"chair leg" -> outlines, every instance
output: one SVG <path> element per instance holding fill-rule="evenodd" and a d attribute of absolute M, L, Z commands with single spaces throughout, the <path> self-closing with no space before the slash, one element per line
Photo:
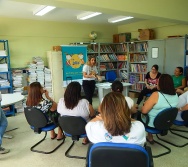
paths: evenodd
<path fill-rule="evenodd" d="M 35 150 L 34 148 L 44 141 L 46 139 L 47 133 L 45 130 L 45 134 L 44 138 L 30 148 L 31 151 L 34 152 L 45 154 L 50 154 L 57 150 L 64 142 L 65 140 L 64 138 L 63 141 L 56 147 L 51 151 L 46 152 L 44 151 Z"/>
<path fill-rule="evenodd" d="M 176 147 L 186 147 L 184 146 L 188 145 L 188 143 L 182 144 L 183 145 L 178 145 L 174 143 L 168 141 L 164 139 L 160 138 L 157 136 L 159 140 L 160 140 L 167 143 Z M 172 130 L 168 130 L 173 134 L 176 135 L 185 139 L 188 139 L 188 137 L 183 136 L 172 131 Z"/>
<path fill-rule="evenodd" d="M 86 157 L 75 156 L 69 155 L 69 152 L 74 145 L 75 141 L 72 142 L 72 143 L 65 153 L 65 156 L 69 158 L 73 158 L 82 159 L 86 159 Z"/>
<path fill-rule="evenodd" d="M 170 153 L 171 151 L 172 150 L 168 147 L 155 140 L 153 141 L 158 144 L 167 150 L 166 152 L 156 155 L 151 156 L 154 158 L 157 158 Z M 157 138 L 160 140 L 160 139 L 156 133 Z"/>

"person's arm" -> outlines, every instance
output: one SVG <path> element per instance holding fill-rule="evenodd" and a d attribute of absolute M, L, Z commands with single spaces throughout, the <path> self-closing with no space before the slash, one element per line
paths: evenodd
<path fill-rule="evenodd" d="M 180 94 L 184 94 L 182 93 L 186 92 L 180 89 L 178 89 L 177 88 L 176 93 Z"/>
<path fill-rule="evenodd" d="M 57 110 L 57 103 L 53 101 L 53 100 L 49 95 L 49 93 L 46 89 L 45 92 L 44 91 L 46 98 L 51 101 L 52 101 L 52 108 L 51 106 L 50 111 L 52 111 L 52 112 Z"/>
<path fill-rule="evenodd" d="M 93 117 L 95 114 L 95 112 L 91 104 L 89 104 L 89 107 L 90 115 L 88 116 Z"/>
<path fill-rule="evenodd" d="M 185 105 L 185 106 L 178 108 L 178 111 L 181 111 L 179 112 L 183 111 L 188 110 L 188 104 Z"/>
<path fill-rule="evenodd" d="M 85 78 L 96 78 L 95 75 L 90 75 L 85 72 L 83 72 L 84 79 Z"/>
<path fill-rule="evenodd" d="M 182 85 L 178 87 L 175 88 L 177 89 L 184 89 L 186 86 L 186 78 L 183 78 L 182 81 Z"/>
<path fill-rule="evenodd" d="M 159 97 L 158 92 L 153 92 L 155 93 L 152 93 L 150 97 L 148 99 L 144 104 L 141 111 L 143 114 L 147 114 L 153 107 L 157 102 L 158 100 L 158 95 Z"/>

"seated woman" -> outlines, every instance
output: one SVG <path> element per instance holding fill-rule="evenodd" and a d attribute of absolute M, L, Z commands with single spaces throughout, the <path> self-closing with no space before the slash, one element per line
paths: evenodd
<path fill-rule="evenodd" d="M 158 85 L 157 88 L 159 90 L 153 93 L 152 94 L 144 104 L 144 105 L 141 112 L 144 114 L 148 114 L 149 118 L 149 122 L 147 126 L 152 127 L 154 127 L 153 122 L 158 113 L 160 113 L 163 109 L 172 107 L 176 107 L 178 103 L 178 97 L 175 91 L 174 84 L 173 86 L 173 81 L 170 75 L 166 74 L 162 74 L 159 79 Z M 152 134 L 148 133 L 148 135 L 147 140 L 152 144 L 154 143 Z M 141 115 L 141 118 L 144 123 L 146 122 L 145 115 Z"/>
<path fill-rule="evenodd" d="M 173 79 L 174 86 L 176 90 L 179 89 L 183 90 L 186 86 L 186 79 L 184 75 L 183 74 L 183 68 L 181 67 L 176 67 L 175 72 L 174 70 L 174 75 L 172 75 L 172 79 Z"/>
<path fill-rule="evenodd" d="M 162 73 L 158 72 L 158 64 L 157 66 L 156 64 L 152 66 L 151 71 L 146 74 L 145 82 L 146 86 L 141 92 L 139 96 L 136 105 L 137 103 L 137 109 L 139 105 L 143 99 L 143 97 L 147 95 L 147 94 L 151 94 L 156 91 L 157 91 L 157 88 L 158 80 L 161 74 Z"/>
<path fill-rule="evenodd" d="M 111 86 L 111 88 L 113 92 L 117 92 L 122 93 L 123 91 L 123 84 L 119 81 L 117 80 L 113 82 Z M 133 114 L 137 112 L 137 110 L 133 100 L 129 97 L 125 96 L 125 98 L 127 102 L 128 106 L 131 111 L 131 114 Z"/>
<path fill-rule="evenodd" d="M 60 113 L 61 116 L 65 115 L 72 116 L 79 116 L 83 118 L 88 122 L 90 119 L 90 117 L 94 116 L 95 111 L 94 110 L 91 104 L 89 104 L 89 101 L 81 98 L 81 86 L 79 82 L 71 82 L 67 87 L 64 94 L 64 98 L 61 98 L 59 101 L 57 109 L 58 113 Z M 88 139 L 86 138 L 85 137 L 82 144 L 86 144 L 88 143 Z"/>
<path fill-rule="evenodd" d="M 52 121 L 50 117 L 49 118 L 50 113 L 48 112 L 55 112 L 57 109 L 57 103 L 52 100 L 53 99 L 49 97 L 49 95 L 48 91 L 43 89 L 43 88 L 39 82 L 34 82 L 30 84 L 26 104 L 29 107 L 35 107 L 39 109 L 44 113 L 45 113 L 49 120 L 48 120 L 49 122 L 47 123 L 52 123 Z M 51 139 L 53 139 L 57 138 L 57 140 L 62 140 L 64 137 L 64 133 L 63 135 L 62 131 L 60 127 L 58 127 L 58 133 L 57 135 L 53 129 L 51 132 Z M 46 99 L 43 98 L 43 94 L 46 98 Z M 59 122 L 54 122 L 57 123 Z"/>
<path fill-rule="evenodd" d="M 120 93 L 116 92 L 109 92 L 104 98 L 100 106 L 99 105 L 99 110 L 100 114 L 90 121 L 86 126 L 86 132 L 89 139 L 92 143 L 105 142 L 124 143 L 128 143 L 137 144 L 143 146 L 146 141 L 145 134 L 145 129 L 143 124 L 139 121 L 134 120 L 130 118 L 131 113 L 127 103 L 124 96 Z"/>

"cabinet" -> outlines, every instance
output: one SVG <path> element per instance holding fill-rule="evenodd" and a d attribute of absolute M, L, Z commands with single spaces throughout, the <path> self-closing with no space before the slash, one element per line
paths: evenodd
<path fill-rule="evenodd" d="M 188 81 L 188 34 L 186 34 L 185 37 L 185 43 L 184 56 L 184 75 L 185 75 Z"/>
<path fill-rule="evenodd" d="M 63 85 L 63 72 L 62 68 L 63 70 L 62 63 L 63 65 L 62 58 L 62 52 L 60 51 L 47 51 L 47 54 L 48 66 L 51 71 L 52 85 L 52 96 L 54 97 L 52 97 L 55 102 L 59 102 L 59 99 L 63 97 L 64 92 Z"/>
<path fill-rule="evenodd" d="M 145 86 L 144 82 L 146 74 L 148 70 L 147 68 L 148 64 L 148 42 L 146 41 L 137 41 L 139 42 L 134 42 L 128 43 L 128 48 L 129 66 L 129 81 L 132 85 L 133 84 L 130 90 L 131 91 L 140 92 L 143 88 Z"/>
<path fill-rule="evenodd" d="M 13 93 L 12 76 L 10 65 L 10 56 L 9 49 L 8 40 L 0 40 L 0 90 L 2 94 L 5 93 Z M 5 113 L 7 117 L 7 115 L 15 115 L 14 105 L 10 105 L 12 106 L 8 106 L 8 108 Z"/>

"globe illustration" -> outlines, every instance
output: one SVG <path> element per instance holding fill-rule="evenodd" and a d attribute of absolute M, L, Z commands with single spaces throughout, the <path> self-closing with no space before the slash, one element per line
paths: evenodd
<path fill-rule="evenodd" d="M 93 31 L 89 34 L 89 38 L 94 41 L 96 38 L 97 40 L 97 33 L 94 31 Z"/>

